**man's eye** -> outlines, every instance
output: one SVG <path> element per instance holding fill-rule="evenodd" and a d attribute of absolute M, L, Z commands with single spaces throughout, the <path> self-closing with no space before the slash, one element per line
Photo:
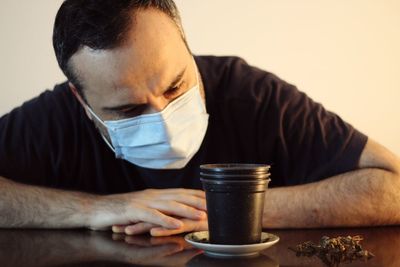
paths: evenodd
<path fill-rule="evenodd" d="M 166 91 L 164 94 L 165 97 L 168 98 L 174 97 L 178 92 L 182 86 L 182 83 L 180 83 L 180 84 L 173 87 Z"/>
<path fill-rule="evenodd" d="M 125 108 L 127 109 L 123 109 L 118 112 L 122 113 L 129 113 L 135 110 L 135 108 Z"/>
<path fill-rule="evenodd" d="M 119 111 L 119 113 L 125 116 L 136 116 L 142 114 L 145 108 L 146 108 L 143 104 L 143 106 L 133 107 L 124 109 Z"/>

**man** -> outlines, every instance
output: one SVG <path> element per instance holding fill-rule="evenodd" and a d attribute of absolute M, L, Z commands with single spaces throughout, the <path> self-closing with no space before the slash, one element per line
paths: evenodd
<path fill-rule="evenodd" d="M 57 59 L 69 82 L 59 85 L 4 116 L 0 123 L 0 228 L 70 228 L 111 229 L 115 232 L 133 235 L 148 232 L 157 236 L 207 229 L 205 201 L 199 178 L 199 165 L 205 163 L 241 162 L 272 164 L 272 187 L 266 195 L 263 226 L 272 228 L 360 226 L 396 224 L 400 222 L 400 163 L 396 156 L 358 131 L 290 85 L 272 74 L 247 65 L 243 60 L 233 57 L 193 57 L 186 42 L 177 9 L 172 0 L 66 0 L 61 7 L 55 21 L 53 41 Z"/>

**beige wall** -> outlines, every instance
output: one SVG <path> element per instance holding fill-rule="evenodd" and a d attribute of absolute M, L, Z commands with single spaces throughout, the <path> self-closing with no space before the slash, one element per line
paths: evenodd
<path fill-rule="evenodd" d="M 34 97 L 47 88 L 51 89 L 56 82 L 63 81 L 64 77 L 59 69 L 53 52 L 51 39 L 53 22 L 56 12 L 63 0 L 39 0 L 35 1 L 23 0 L 19 1 L 11 0 L 0 0 L 0 100 L 0 114 L 4 114 L 14 107 L 19 105 L 24 101 Z"/>
<path fill-rule="evenodd" d="M 252 64 L 273 72 L 307 93 L 318 102 L 322 102 L 327 108 L 336 112 L 359 129 L 388 147 L 400 155 L 400 59 L 400 0 L 341 0 L 333 1 L 305 0 L 298 1 L 288 0 L 251 0 L 246 2 L 237 0 L 178 0 L 189 41 L 193 51 L 200 54 L 239 55 Z M 18 1 L 8 0 L 0 0 L 0 74 L 0 115 L 47 88 L 64 79 L 56 64 L 51 45 L 51 33 L 54 16 L 61 0 Z"/>

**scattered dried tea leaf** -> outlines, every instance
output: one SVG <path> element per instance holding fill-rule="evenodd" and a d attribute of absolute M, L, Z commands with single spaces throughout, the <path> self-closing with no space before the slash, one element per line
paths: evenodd
<path fill-rule="evenodd" d="M 353 237 L 349 236 L 345 237 L 340 236 L 335 238 L 330 238 L 326 236 L 323 236 L 318 244 L 316 244 L 311 241 L 307 241 L 302 243 L 298 245 L 294 248 L 288 248 L 295 252 L 298 257 L 305 256 L 310 257 L 314 255 L 318 257 L 328 266 L 333 267 L 337 267 L 341 263 L 349 263 L 356 260 L 363 260 L 365 261 L 370 259 L 375 256 L 370 252 L 362 249 L 360 243 L 364 238 L 358 235 Z"/>

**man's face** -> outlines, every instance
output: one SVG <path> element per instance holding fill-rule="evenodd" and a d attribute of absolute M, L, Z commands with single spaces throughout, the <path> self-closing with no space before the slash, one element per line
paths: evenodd
<path fill-rule="evenodd" d="M 161 111 L 172 101 L 196 85 L 196 68 L 192 57 L 187 48 L 175 23 L 165 14 L 156 10 L 149 9 L 139 11 L 135 16 L 133 28 L 128 34 L 128 39 L 124 44 L 117 48 L 109 50 L 93 50 L 87 47 L 80 49 L 71 59 L 72 66 L 77 74 L 82 84 L 86 100 L 94 112 L 103 120 L 114 120 L 137 116 L 141 114 Z"/>

